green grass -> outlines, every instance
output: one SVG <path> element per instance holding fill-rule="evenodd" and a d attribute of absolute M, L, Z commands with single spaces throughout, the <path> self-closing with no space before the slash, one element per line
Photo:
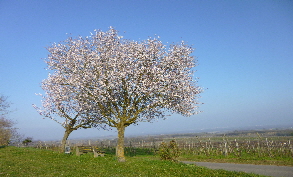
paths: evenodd
<path fill-rule="evenodd" d="M 223 170 L 211 170 L 207 168 L 179 163 L 158 160 L 153 156 L 143 156 L 127 157 L 126 162 L 122 163 L 117 162 L 115 156 L 109 155 L 102 157 L 94 158 L 92 154 L 83 155 L 79 157 L 74 155 L 63 154 L 49 150 L 43 150 L 31 148 L 3 147 L 5 148 L 0 148 L 0 176 L 76 176 L 150 176 L 175 176 L 230 176 L 258 176 L 260 175 L 249 174 L 238 172 L 231 172 Z"/>
<path fill-rule="evenodd" d="M 272 149 L 269 154 L 266 149 L 259 149 L 263 151 L 263 152 L 258 153 L 257 150 L 252 151 L 248 152 L 247 149 L 239 149 L 238 153 L 235 147 L 233 152 L 228 154 L 227 156 L 223 155 L 221 149 L 217 148 L 210 148 L 208 153 L 207 149 L 201 150 L 198 148 L 192 148 L 191 150 L 181 149 L 181 154 L 178 160 L 183 161 L 211 162 L 230 163 L 250 164 L 263 165 L 268 165 L 289 166 L 293 166 L 293 162 L 292 153 L 287 149 L 285 150 L 289 151 L 285 153 L 283 152 L 277 152 L 276 149 Z M 132 148 L 126 147 L 125 150 L 126 155 L 130 156 L 145 155 L 150 157 L 157 154 L 156 149 L 146 148 Z M 115 148 L 106 148 L 102 150 L 106 152 L 106 153 L 114 155 L 115 153 Z"/>

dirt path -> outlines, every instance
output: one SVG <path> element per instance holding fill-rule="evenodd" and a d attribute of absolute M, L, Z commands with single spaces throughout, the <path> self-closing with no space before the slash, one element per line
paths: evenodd
<path fill-rule="evenodd" d="M 264 165 L 260 165 L 242 164 L 222 163 L 200 162 L 194 162 L 186 161 L 182 161 L 183 163 L 190 164 L 195 164 L 199 166 L 203 166 L 212 169 L 222 169 L 230 171 L 242 171 L 242 172 L 258 174 L 263 175 L 277 177 L 293 177 L 293 167 L 285 166 Z"/>

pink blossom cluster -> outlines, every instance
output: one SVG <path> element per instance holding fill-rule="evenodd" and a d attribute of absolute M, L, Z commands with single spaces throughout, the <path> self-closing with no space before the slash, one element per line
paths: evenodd
<path fill-rule="evenodd" d="M 187 45 L 183 41 L 179 44 L 173 44 L 168 47 L 163 44 L 158 37 L 152 38 L 142 41 L 134 41 L 125 39 L 118 35 L 118 31 L 111 27 L 108 31 L 104 32 L 97 30 L 88 37 L 69 38 L 63 42 L 55 43 L 48 48 L 49 54 L 46 60 L 48 67 L 52 72 L 47 79 L 42 82 L 42 87 L 46 94 L 43 98 L 43 108 L 39 109 L 43 115 L 59 122 L 58 117 L 64 117 L 65 114 L 71 117 L 79 116 L 78 121 L 86 123 L 89 119 L 92 124 L 106 123 L 111 126 L 116 127 L 120 122 L 126 126 L 141 121 L 151 121 L 157 118 L 164 118 L 168 113 L 177 113 L 187 116 L 195 114 L 199 103 L 197 99 L 202 91 L 194 77 L 193 69 L 196 64 L 196 59 L 192 54 L 193 48 Z M 53 114 L 58 116 L 53 118 Z"/>

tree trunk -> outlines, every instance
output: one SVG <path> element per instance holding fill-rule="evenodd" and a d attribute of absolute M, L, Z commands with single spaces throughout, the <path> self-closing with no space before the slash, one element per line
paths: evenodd
<path fill-rule="evenodd" d="M 124 138 L 125 126 L 123 125 L 119 125 L 118 127 L 117 125 L 118 135 L 118 141 L 116 149 L 116 155 L 118 159 L 119 162 L 125 162 L 124 149 Z"/>
<path fill-rule="evenodd" d="M 66 142 L 70 134 L 73 130 L 65 130 L 65 132 L 63 138 L 61 142 L 61 153 L 64 153 L 65 151 Z"/>

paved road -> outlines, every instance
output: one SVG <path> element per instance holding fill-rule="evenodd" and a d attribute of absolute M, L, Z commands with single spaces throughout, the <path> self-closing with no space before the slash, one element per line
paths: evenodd
<path fill-rule="evenodd" d="M 293 177 L 293 167 L 285 166 L 262 165 L 260 165 L 242 164 L 222 163 L 200 162 L 195 162 L 185 161 L 181 161 L 184 163 L 191 164 L 195 164 L 199 166 L 204 166 L 208 168 L 215 169 L 222 169 L 230 171 L 242 171 L 242 172 L 258 174 L 263 175 L 277 177 Z"/>

